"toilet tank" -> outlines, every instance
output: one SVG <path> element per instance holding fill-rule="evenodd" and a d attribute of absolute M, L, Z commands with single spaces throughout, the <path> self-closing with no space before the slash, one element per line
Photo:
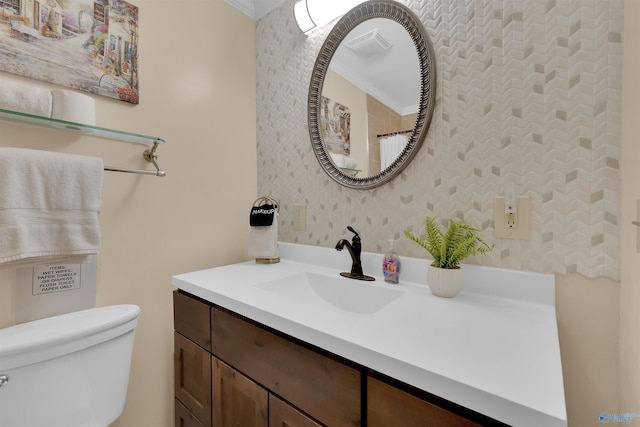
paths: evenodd
<path fill-rule="evenodd" d="M 0 330 L 0 420 L 1 427 L 106 427 L 122 414 L 126 398 L 135 330 L 140 309 L 134 305 L 118 305 L 80 311 L 20 324 Z"/>

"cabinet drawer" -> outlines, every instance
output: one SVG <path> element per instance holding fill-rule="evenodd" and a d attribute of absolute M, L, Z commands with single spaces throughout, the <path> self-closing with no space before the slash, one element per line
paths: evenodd
<path fill-rule="evenodd" d="M 175 427 L 205 427 L 185 406 L 181 404 L 179 400 L 175 399 Z"/>
<path fill-rule="evenodd" d="M 274 427 L 324 427 L 316 422 L 290 405 L 278 398 L 271 393 L 269 396 L 269 426 Z"/>
<path fill-rule="evenodd" d="M 211 427 L 211 362 L 209 353 L 175 331 L 174 336 L 174 379 L 175 397 L 206 427 Z"/>
<path fill-rule="evenodd" d="M 211 311 L 212 345 L 213 354 L 255 380 L 265 387 L 326 425 L 334 427 L 352 427 L 361 425 L 361 380 L 360 371 L 270 332 L 224 310 L 214 307 Z"/>
<path fill-rule="evenodd" d="M 210 305 L 191 296 L 182 293 L 178 291 L 174 291 L 173 295 L 174 303 L 174 327 L 176 331 L 210 352 L 211 348 L 210 315 Z"/>
<path fill-rule="evenodd" d="M 367 383 L 368 396 L 367 405 L 367 419 L 369 427 L 423 427 L 427 426 L 442 427 L 480 427 L 480 425 L 453 413 L 379 380 L 369 377 Z"/>

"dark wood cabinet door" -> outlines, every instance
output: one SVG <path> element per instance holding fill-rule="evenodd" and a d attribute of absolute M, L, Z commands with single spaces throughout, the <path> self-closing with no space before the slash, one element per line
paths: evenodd
<path fill-rule="evenodd" d="M 175 399 L 175 427 L 204 427 L 204 424 L 201 423 L 179 400 Z"/>
<path fill-rule="evenodd" d="M 176 332 L 174 336 L 174 365 L 175 397 L 206 427 L 211 427 L 211 356 L 206 350 Z"/>
<path fill-rule="evenodd" d="M 316 422 L 292 406 L 288 404 L 272 394 L 269 394 L 269 427 L 323 427 L 323 425 Z"/>
<path fill-rule="evenodd" d="M 481 427 L 479 425 L 444 409 L 376 379 L 369 377 L 367 381 L 367 394 L 368 398 L 367 405 L 368 427 L 460 427 Z"/>
<path fill-rule="evenodd" d="M 268 391 L 250 379 L 223 362 L 212 356 L 212 380 L 213 422 L 214 427 L 268 427 Z"/>

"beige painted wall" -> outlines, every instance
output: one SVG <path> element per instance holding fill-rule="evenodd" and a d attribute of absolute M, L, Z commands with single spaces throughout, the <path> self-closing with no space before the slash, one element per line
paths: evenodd
<path fill-rule="evenodd" d="M 639 228 L 630 223 L 640 219 L 637 204 L 640 199 L 640 170 L 638 166 L 640 159 L 640 2 L 633 0 L 626 0 L 624 6 L 623 94 L 622 143 L 621 169 L 622 175 L 621 202 L 621 276 L 620 303 L 620 361 L 621 401 L 620 411 L 625 412 L 640 412 L 640 258 L 638 254 L 637 243 Z"/>
<path fill-rule="evenodd" d="M 617 414 L 620 410 L 619 404 L 620 390 L 618 338 L 619 320 L 618 312 L 619 302 L 619 283 L 605 278 L 591 279 L 576 274 L 568 276 L 556 275 L 556 309 L 565 391 L 565 396 L 569 427 L 594 427 L 603 425 L 599 422 L 599 413 L 606 412 Z"/>
<path fill-rule="evenodd" d="M 173 426 L 173 354 L 171 276 L 180 273 L 245 260 L 248 235 L 245 215 L 256 196 L 255 92 L 255 23 L 222 1 L 194 0 L 136 0 L 140 10 L 140 66 L 141 104 L 134 106 L 96 96 L 98 125 L 159 136 L 168 142 L 159 149 L 159 164 L 168 172 L 165 178 L 109 172 L 105 174 L 103 206 L 100 221 L 104 241 L 98 267 L 98 305 L 133 303 L 142 307 L 137 331 L 126 411 L 114 427 Z M 125 167 L 146 167 L 141 155 L 145 147 L 128 143 L 80 137 L 21 126 L 0 123 L 0 145 L 101 156 L 107 164 Z M 0 327 L 12 324 L 14 270 L 0 270 Z M 0 73 L 0 77 L 38 84 L 34 81 L 17 79 L 11 75 Z"/>

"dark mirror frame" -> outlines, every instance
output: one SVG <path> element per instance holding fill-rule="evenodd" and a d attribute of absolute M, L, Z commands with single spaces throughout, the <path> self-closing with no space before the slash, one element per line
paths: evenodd
<path fill-rule="evenodd" d="M 312 72 L 308 97 L 308 119 L 309 131 L 314 152 L 323 170 L 336 182 L 346 187 L 357 189 L 371 189 L 388 182 L 398 175 L 414 158 L 426 137 L 434 110 L 436 81 L 435 57 L 432 45 L 424 27 L 417 16 L 407 7 L 394 1 L 380 0 L 371 0 L 355 7 L 344 15 L 335 25 L 320 49 Z M 320 129 L 322 89 L 325 77 L 332 57 L 347 34 L 362 22 L 374 18 L 386 18 L 397 22 L 406 29 L 415 45 L 419 59 L 421 85 L 418 118 L 405 149 L 389 167 L 375 175 L 363 178 L 353 177 L 345 174 L 336 167 L 325 148 Z"/>

